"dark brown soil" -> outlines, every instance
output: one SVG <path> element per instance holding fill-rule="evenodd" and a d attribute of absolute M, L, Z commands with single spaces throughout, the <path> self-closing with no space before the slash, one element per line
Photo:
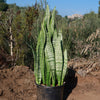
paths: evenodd
<path fill-rule="evenodd" d="M 8 69 L 4 69 L 0 70 L 0 100 L 36 100 L 37 96 L 36 95 L 36 87 L 34 81 L 34 72 L 27 67 L 25 66 L 15 66 L 15 67 Z M 67 83 L 64 90 L 64 100 L 100 100 L 100 70 L 96 71 L 89 73 L 84 77 L 82 77 L 78 74 L 73 71 L 71 71 L 75 73 L 74 74 L 70 72 L 69 73 L 70 75 L 66 78 L 67 82 Z"/>
<path fill-rule="evenodd" d="M 86 76 L 87 77 L 82 77 L 77 74 L 75 75 L 78 77 L 78 81 L 76 86 L 72 91 L 68 97 L 69 98 L 65 100 L 100 100 L 100 71 L 96 72 L 93 72 L 93 73 Z"/>
<path fill-rule="evenodd" d="M 0 70 L 0 100 L 36 100 L 36 87 L 34 83 L 34 72 L 29 69 L 28 67 L 24 66 L 17 66 L 13 68 Z"/>

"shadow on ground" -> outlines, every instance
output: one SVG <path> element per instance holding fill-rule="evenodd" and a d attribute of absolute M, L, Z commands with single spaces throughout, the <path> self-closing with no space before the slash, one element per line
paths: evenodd
<path fill-rule="evenodd" d="M 65 83 L 64 92 L 64 99 L 62 100 L 67 100 L 68 96 L 71 94 L 72 90 L 76 87 L 77 83 L 77 77 L 75 75 L 75 71 L 74 70 L 69 68 L 68 71 L 68 73 L 65 79 L 66 85 Z"/>

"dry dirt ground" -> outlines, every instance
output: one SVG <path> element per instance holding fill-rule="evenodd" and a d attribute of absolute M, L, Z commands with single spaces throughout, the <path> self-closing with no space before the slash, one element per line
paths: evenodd
<path fill-rule="evenodd" d="M 100 100 L 100 71 L 98 72 L 93 73 L 95 74 L 95 76 L 91 74 L 86 76 L 87 77 L 82 77 L 77 74 L 78 75 L 76 75 L 78 79 L 76 87 L 73 89 L 69 96 L 67 100 Z"/>
<path fill-rule="evenodd" d="M 25 66 L 16 66 L 9 69 L 4 69 L 0 70 L 0 100 L 36 100 L 37 96 L 36 95 L 36 87 L 34 81 L 34 72 L 32 70 Z M 65 80 L 66 82 L 66 84 L 64 88 L 64 100 L 100 100 L 100 70 L 90 71 L 92 72 L 87 73 L 84 77 L 77 73 L 77 71 L 75 72 L 76 69 L 72 65 L 74 64 L 76 66 L 75 62 L 78 62 L 78 61 L 73 62 L 75 63 L 70 62 L 70 64 L 72 69 L 69 69 L 69 73 Z M 77 64 L 77 66 L 80 65 L 82 70 L 83 70 L 81 65 L 79 64 Z M 81 63 L 83 62 L 81 60 L 81 62 L 79 61 Z M 86 61 L 85 61 L 85 62 L 89 63 Z M 74 68 L 75 70 L 73 70 Z M 86 67 L 86 64 L 85 65 Z"/>

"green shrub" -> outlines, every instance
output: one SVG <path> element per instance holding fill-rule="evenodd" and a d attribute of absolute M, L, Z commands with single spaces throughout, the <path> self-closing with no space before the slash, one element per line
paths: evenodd
<path fill-rule="evenodd" d="M 0 3 L 0 11 L 7 11 L 8 7 L 9 6 L 5 3 Z"/>

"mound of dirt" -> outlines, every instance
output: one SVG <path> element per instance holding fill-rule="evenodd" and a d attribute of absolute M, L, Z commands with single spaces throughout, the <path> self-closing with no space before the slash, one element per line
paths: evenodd
<path fill-rule="evenodd" d="M 8 69 L 6 69 L 0 70 L 0 100 L 36 100 L 36 88 L 34 82 L 34 72 L 29 69 L 28 67 L 24 66 L 15 66 L 15 67 Z"/>
<path fill-rule="evenodd" d="M 72 91 L 68 97 L 69 98 L 65 100 L 100 100 L 100 71 L 96 72 L 93 72 L 93 74 L 90 74 L 85 77 L 82 77 L 78 75 L 80 74 L 76 74 L 78 80 L 77 81 L 77 85 L 76 86 Z"/>
<path fill-rule="evenodd" d="M 16 66 L 9 69 L 6 69 L 0 70 L 0 100 L 36 100 L 37 96 L 36 95 L 36 87 L 34 81 L 35 80 L 34 76 L 34 72 L 27 67 L 25 66 Z M 75 73 L 75 75 L 69 72 L 71 74 L 68 76 L 69 80 L 67 82 L 67 84 L 64 90 L 64 100 L 90 100 L 88 99 L 95 100 L 100 100 L 100 70 L 96 72 L 92 72 L 91 74 L 87 74 L 86 77 L 81 77 L 79 74 Z M 68 95 L 67 93 L 68 91 Z"/>
<path fill-rule="evenodd" d="M 74 70 L 79 74 L 82 76 L 86 76 L 87 74 L 92 72 L 96 72 L 100 70 L 100 56 L 93 58 L 90 59 L 80 58 L 73 59 L 69 61 L 68 66 L 72 68 Z"/>

